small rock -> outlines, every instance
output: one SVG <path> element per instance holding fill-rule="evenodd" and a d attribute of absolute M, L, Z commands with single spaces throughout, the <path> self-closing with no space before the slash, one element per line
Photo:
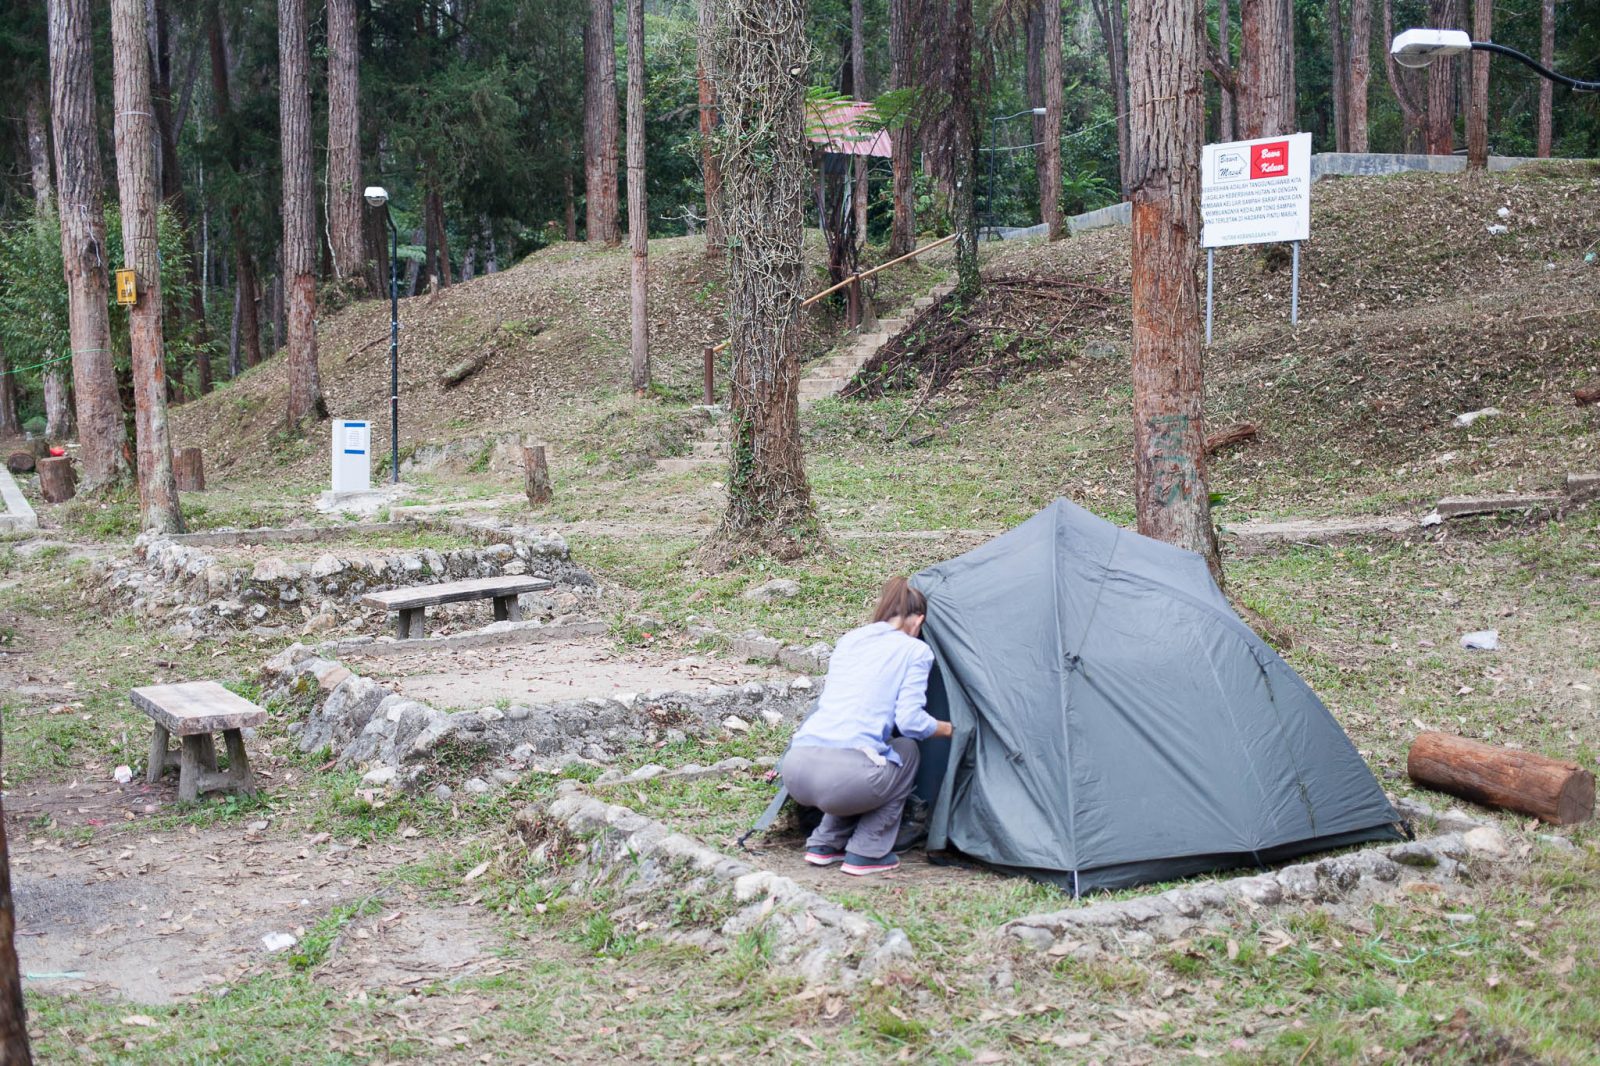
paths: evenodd
<path fill-rule="evenodd" d="M 497 708 L 491 707 L 487 707 L 480 710 L 478 713 L 479 718 L 486 723 L 491 723 L 499 721 L 506 717 L 505 713 Z"/>
<path fill-rule="evenodd" d="M 1536 838 L 1541 842 L 1559 851 L 1570 853 L 1576 853 L 1581 850 L 1568 839 L 1562 836 L 1554 834 L 1541 834 Z"/>
<path fill-rule="evenodd" d="M 1460 638 L 1460 645 L 1463 649 L 1491 651 L 1498 650 L 1499 645 L 1498 630 L 1492 629 L 1467 633 Z"/>
<path fill-rule="evenodd" d="M 1480 857 L 1499 860 L 1509 857 L 1510 848 L 1503 834 L 1497 829 L 1491 826 L 1481 826 L 1463 833 L 1462 840 L 1472 854 Z"/>
<path fill-rule="evenodd" d="M 1431 847 L 1420 842 L 1410 842 L 1395 846 L 1389 850 L 1388 855 L 1392 861 L 1404 865 L 1416 867 L 1432 867 L 1438 864 L 1438 855 Z"/>
<path fill-rule="evenodd" d="M 131 767 L 124 765 L 118 765 L 113 772 L 113 779 L 119 784 L 129 784 L 133 778 Z"/>
<path fill-rule="evenodd" d="M 530 708 L 523 706 L 513 706 L 506 711 L 506 718 L 512 721 L 522 721 L 527 719 L 531 713 Z"/>
<path fill-rule="evenodd" d="M 362 784 L 369 787 L 382 787 L 390 785 L 396 779 L 397 773 L 396 768 L 389 766 L 380 766 L 364 774 L 362 778 Z"/>
<path fill-rule="evenodd" d="M 462 787 L 464 791 L 473 794 L 486 794 L 492 790 L 492 786 L 481 778 L 473 777 L 464 782 Z"/>
<path fill-rule="evenodd" d="M 801 676 L 795 679 L 791 682 L 789 687 L 794 690 L 808 691 L 814 688 L 813 682 L 809 678 Z"/>
<path fill-rule="evenodd" d="M 769 709 L 765 709 L 760 712 L 762 717 L 768 725 L 776 727 L 784 721 L 784 717 L 780 712 Z"/>
<path fill-rule="evenodd" d="M 732 732 L 739 733 L 747 733 L 750 727 L 748 722 L 736 715 L 730 715 L 721 721 L 722 726 Z"/>
<path fill-rule="evenodd" d="M 264 819 L 258 819 L 247 824 L 247 831 L 252 832 L 263 832 L 269 827 L 269 822 Z"/>
<path fill-rule="evenodd" d="M 515 784 L 518 780 L 519 776 L 515 771 L 505 768 L 497 768 L 491 772 L 491 779 L 498 784 L 505 785 Z"/>
<path fill-rule="evenodd" d="M 758 602 L 771 602 L 775 600 L 792 598 L 800 594 L 801 588 L 798 582 L 788 578 L 777 578 L 745 591 L 741 598 Z"/>

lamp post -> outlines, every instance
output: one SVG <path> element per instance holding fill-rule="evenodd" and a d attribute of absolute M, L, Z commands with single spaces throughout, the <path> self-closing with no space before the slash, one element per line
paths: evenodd
<path fill-rule="evenodd" d="M 1425 67 L 1436 58 L 1459 55 L 1474 51 L 1483 51 L 1507 56 L 1524 64 L 1549 81 L 1582 92 L 1600 92 L 1600 81 L 1583 81 L 1555 72 L 1520 51 L 1488 41 L 1473 41 L 1466 31 L 1416 28 L 1407 30 L 1394 37 L 1391 46 L 1391 55 L 1398 64 L 1411 68 Z"/>
<path fill-rule="evenodd" d="M 992 117 L 987 188 L 985 203 L 988 225 L 992 239 L 995 228 L 995 215 L 994 206 L 996 167 L 998 152 L 998 131 L 1000 123 L 1010 121 L 1016 118 L 1028 115 L 1046 115 L 1047 109 L 1043 107 L 1036 107 L 1008 115 Z"/>
<path fill-rule="evenodd" d="M 398 283 L 397 279 L 398 231 L 388 206 L 389 195 L 384 187 L 372 186 L 365 189 L 364 198 L 369 206 L 384 209 L 384 215 L 391 235 L 390 274 L 391 326 L 390 360 L 391 378 L 390 416 L 391 426 L 391 463 L 392 483 L 398 484 L 399 451 L 398 444 L 398 392 L 399 388 L 398 367 Z"/>

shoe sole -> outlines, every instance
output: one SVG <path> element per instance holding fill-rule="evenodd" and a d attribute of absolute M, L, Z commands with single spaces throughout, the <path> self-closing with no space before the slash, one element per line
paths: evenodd
<path fill-rule="evenodd" d="M 862 866 L 846 863 L 840 868 L 843 873 L 854 876 L 869 876 L 888 872 L 898 869 L 900 864 L 896 864 L 876 866 Z"/>
<path fill-rule="evenodd" d="M 831 866 L 835 863 L 842 861 L 843 855 L 833 856 L 820 856 L 809 853 L 805 855 L 805 861 L 811 865 L 821 867 Z"/>

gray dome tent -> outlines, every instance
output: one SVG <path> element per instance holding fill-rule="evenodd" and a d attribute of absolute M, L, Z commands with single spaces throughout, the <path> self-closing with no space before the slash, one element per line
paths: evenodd
<path fill-rule="evenodd" d="M 1199 556 L 1113 525 L 1063 499 L 976 550 L 919 572 L 911 582 L 929 598 L 923 636 L 935 653 L 938 667 L 930 690 L 929 711 L 956 724 L 955 740 L 926 742 L 918 792 L 932 804 L 928 846 L 1054 882 L 1076 893 L 1169 879 L 1221 868 L 1283 861 L 1300 854 L 1371 840 L 1400 839 L 1399 817 L 1343 730 L 1304 681 L 1233 612 Z"/>

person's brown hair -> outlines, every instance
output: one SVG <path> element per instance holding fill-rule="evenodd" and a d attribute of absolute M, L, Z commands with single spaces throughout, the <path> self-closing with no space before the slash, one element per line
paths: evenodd
<path fill-rule="evenodd" d="M 884 622 L 894 619 L 926 614 L 926 601 L 923 594 L 910 586 L 908 579 L 903 576 L 895 576 L 885 582 L 872 617 L 872 623 Z"/>

